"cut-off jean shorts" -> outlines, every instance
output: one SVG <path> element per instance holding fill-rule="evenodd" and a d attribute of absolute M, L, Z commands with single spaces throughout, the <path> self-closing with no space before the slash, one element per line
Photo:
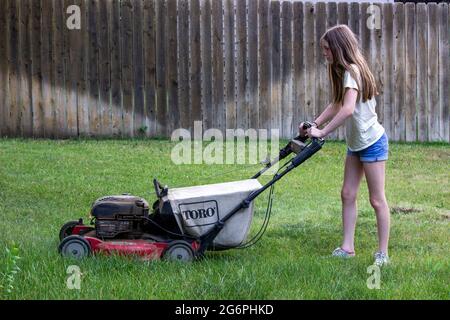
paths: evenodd
<path fill-rule="evenodd" d="M 355 152 L 347 149 L 347 155 L 351 155 L 359 157 L 361 162 L 371 162 L 384 161 L 388 159 L 389 144 L 387 136 L 385 132 L 375 143 L 368 147 L 362 150 Z"/>

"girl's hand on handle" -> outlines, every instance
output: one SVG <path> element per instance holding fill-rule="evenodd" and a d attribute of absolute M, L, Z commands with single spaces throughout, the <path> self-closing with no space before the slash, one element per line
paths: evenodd
<path fill-rule="evenodd" d="M 316 137 L 317 138 L 323 138 L 325 137 L 325 133 L 324 131 L 313 126 L 314 127 L 309 128 L 306 130 L 308 137 L 312 138 Z"/>

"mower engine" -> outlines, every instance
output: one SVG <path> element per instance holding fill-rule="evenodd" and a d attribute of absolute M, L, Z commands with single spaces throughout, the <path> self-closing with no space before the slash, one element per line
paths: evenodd
<path fill-rule="evenodd" d="M 131 238 L 133 238 L 143 233 L 144 219 L 148 218 L 149 210 L 149 206 L 146 200 L 139 197 L 128 195 L 122 195 L 118 196 L 108 196 L 97 199 L 93 204 L 91 210 L 91 216 L 95 218 L 95 227 L 97 238 L 114 238 L 120 235 L 122 237 L 125 235 Z"/>

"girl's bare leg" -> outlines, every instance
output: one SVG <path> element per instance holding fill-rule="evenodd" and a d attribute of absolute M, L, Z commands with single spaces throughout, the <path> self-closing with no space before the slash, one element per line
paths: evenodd
<path fill-rule="evenodd" d="M 357 209 L 356 200 L 360 182 L 364 172 L 362 163 L 357 156 L 347 155 L 345 165 L 343 186 L 341 193 L 342 207 L 343 229 L 344 236 L 341 248 L 346 251 L 350 252 L 354 252 L 354 238 L 357 215 Z"/>
<path fill-rule="evenodd" d="M 377 161 L 379 162 L 365 163 L 363 165 L 368 186 L 370 198 L 370 202 L 376 213 L 378 231 L 379 243 L 379 251 L 388 254 L 388 246 L 390 227 L 390 214 L 389 209 L 385 195 L 385 161 Z"/>

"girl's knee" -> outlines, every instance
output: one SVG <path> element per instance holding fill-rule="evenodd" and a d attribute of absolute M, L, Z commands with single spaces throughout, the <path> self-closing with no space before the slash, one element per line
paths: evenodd
<path fill-rule="evenodd" d="M 382 209 L 386 207 L 387 207 L 387 203 L 386 199 L 384 195 L 379 195 L 381 196 L 370 196 L 370 201 L 371 205 L 375 210 Z"/>
<path fill-rule="evenodd" d="M 341 191 L 341 200 L 346 203 L 351 203 L 356 202 L 357 194 L 356 190 L 352 190 L 351 188 L 343 187 Z"/>

